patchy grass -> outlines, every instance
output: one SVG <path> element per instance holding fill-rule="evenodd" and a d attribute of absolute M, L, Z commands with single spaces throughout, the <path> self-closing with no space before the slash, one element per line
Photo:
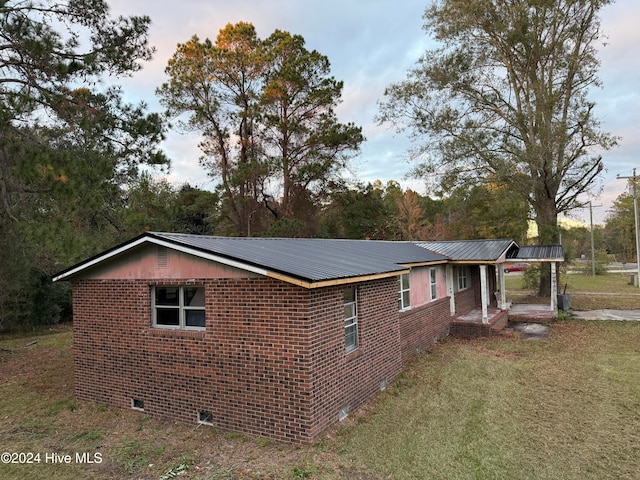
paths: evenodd
<path fill-rule="evenodd" d="M 28 464 L 0 464 L 0 479 L 33 479 L 52 480 L 76 478 L 89 479 L 159 479 L 163 478 L 206 479 L 278 479 L 319 478 L 329 470 L 314 460 L 317 450 L 299 448 L 264 439 L 254 439 L 244 435 L 220 431 L 210 427 L 183 425 L 168 421 L 151 418 L 141 413 L 77 401 L 73 397 L 72 348 L 72 333 L 68 328 L 57 333 L 49 332 L 27 337 L 13 335 L 0 337 L 0 452 L 40 453 L 40 461 Z M 73 456 L 70 464 L 53 463 L 44 456 L 53 454 Z M 89 464 L 76 461 L 76 453 L 83 459 L 97 459 L 100 463 Z"/>
<path fill-rule="evenodd" d="M 354 414 L 312 446 L 298 447 L 207 427 L 176 424 L 134 412 L 73 400 L 71 331 L 28 337 L 0 338 L 0 452 L 39 452 L 40 464 L 0 464 L 0 478 L 5 479 L 185 479 L 200 480 L 223 479 L 403 479 L 408 478 L 461 479 L 484 478 L 501 479 L 636 479 L 640 464 L 640 322 L 561 322 L 553 324 L 550 340 L 531 342 L 515 337 L 475 341 L 447 340 L 435 346 L 433 352 L 417 357 L 400 376 L 365 409 Z M 46 453 L 73 456 L 71 464 L 44 462 Z M 76 453 L 87 459 L 100 459 L 100 464 L 76 462 Z"/>
<path fill-rule="evenodd" d="M 515 339 L 498 339 L 472 342 L 448 341 L 438 345 L 433 353 L 419 357 L 388 392 L 384 392 L 352 428 L 344 432 L 341 444 L 343 459 L 355 468 L 366 469 L 381 478 L 480 479 L 635 479 L 640 467 L 640 323 L 562 323 L 553 325 L 551 340 L 534 342 Z"/>
<path fill-rule="evenodd" d="M 570 295 L 572 308 L 576 310 L 611 309 L 640 309 L 640 290 L 629 283 L 630 274 L 610 273 L 595 276 L 580 274 L 566 274 L 562 273 L 559 282 L 562 291 L 566 288 L 566 293 Z M 538 301 L 534 296 L 535 292 L 523 288 L 523 275 L 505 275 L 505 280 L 508 297 L 518 302 L 531 302 Z M 545 304 L 549 300 L 541 300 Z"/>

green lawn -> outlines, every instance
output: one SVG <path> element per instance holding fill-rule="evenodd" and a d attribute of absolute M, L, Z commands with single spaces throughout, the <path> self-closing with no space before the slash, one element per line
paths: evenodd
<path fill-rule="evenodd" d="M 73 400 L 71 337 L 70 331 L 22 337 L 0 338 L 0 452 L 40 452 L 40 464 L 0 464 L 0 479 L 169 479 L 181 473 L 180 479 L 509 479 L 636 479 L 640 468 L 640 322 L 559 322 L 553 324 L 549 340 L 527 341 L 516 336 L 476 341 L 445 340 L 410 363 L 403 374 L 361 411 L 353 414 L 313 446 L 297 447 L 219 430 L 153 419 L 138 413 Z M 47 452 L 74 456 L 72 464 L 44 463 Z M 89 464 L 75 462 L 75 453 L 99 454 L 101 463 Z"/>
<path fill-rule="evenodd" d="M 553 325 L 551 339 L 544 341 L 526 341 L 513 338 L 466 342 L 450 340 L 442 343 L 430 354 L 421 356 L 352 428 L 345 430 L 341 446 L 344 460 L 381 478 L 406 479 L 637 479 L 640 468 L 640 323 L 558 323 Z"/>
<path fill-rule="evenodd" d="M 566 285 L 566 293 L 570 295 L 572 308 L 578 310 L 607 309 L 640 309 L 640 289 L 630 285 L 630 274 L 610 273 L 595 276 L 580 274 L 569 274 L 561 273 L 559 280 L 561 291 L 564 291 Z M 507 296 L 516 301 L 527 301 L 527 297 L 531 296 L 535 293 L 523 287 L 523 275 L 506 274 L 505 279 Z"/>

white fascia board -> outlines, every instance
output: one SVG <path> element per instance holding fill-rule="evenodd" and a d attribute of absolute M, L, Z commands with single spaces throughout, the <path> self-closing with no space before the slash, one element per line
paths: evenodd
<path fill-rule="evenodd" d="M 52 278 L 53 282 L 64 280 L 94 266 L 140 245 L 147 243 L 151 243 L 198 257 L 261 275 L 268 276 L 268 271 L 264 269 L 213 254 L 201 251 L 187 246 L 174 243 L 160 239 L 145 236 L 97 257 Z"/>

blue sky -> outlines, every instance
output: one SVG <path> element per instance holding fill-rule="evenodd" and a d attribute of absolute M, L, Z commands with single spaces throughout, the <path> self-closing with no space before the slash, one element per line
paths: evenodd
<path fill-rule="evenodd" d="M 146 101 L 152 111 L 162 111 L 153 91 L 165 80 L 164 69 L 177 44 L 185 42 L 194 35 L 215 40 L 218 33 L 227 23 L 252 22 L 260 38 L 265 38 L 277 29 L 303 35 L 308 49 L 315 49 L 330 59 L 334 78 L 344 81 L 343 101 L 338 110 L 340 122 L 354 122 L 362 127 L 367 140 L 352 164 L 352 178 L 366 182 L 378 179 L 384 182 L 392 179 L 419 192 L 424 193 L 423 181 L 404 179 L 411 166 L 406 157 L 409 140 L 388 127 L 377 125 L 374 120 L 385 87 L 404 78 L 407 71 L 431 43 L 422 28 L 422 16 L 427 0 L 222 0 L 158 0 L 151 2 L 140 0 L 110 0 L 112 12 L 119 15 L 147 15 L 151 17 L 150 42 L 158 49 L 154 59 L 132 78 L 121 81 L 129 101 Z M 629 176 L 635 166 L 640 171 L 640 56 L 637 52 L 640 36 L 637 20 L 640 16 L 640 3 L 636 0 L 619 0 L 602 10 L 602 28 L 607 44 L 600 49 L 602 88 L 594 91 L 591 97 L 597 104 L 596 111 L 603 129 L 621 138 L 619 148 L 603 153 L 606 172 L 602 179 L 603 192 L 599 197 L 583 199 L 601 207 L 594 208 L 594 222 L 603 222 L 611 203 L 626 187 L 625 181 L 616 179 L 616 175 Z M 178 184 L 188 182 L 203 188 L 212 188 L 214 183 L 198 163 L 197 137 L 171 131 L 163 147 L 173 162 L 169 179 Z M 588 219 L 588 209 L 576 212 L 576 217 Z"/>

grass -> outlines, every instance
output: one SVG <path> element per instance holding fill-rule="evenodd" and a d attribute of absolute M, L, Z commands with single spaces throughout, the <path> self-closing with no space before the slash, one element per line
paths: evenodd
<path fill-rule="evenodd" d="M 207 427 L 177 424 L 173 422 L 152 418 L 137 412 L 77 401 L 73 398 L 72 334 L 67 326 L 56 332 L 47 330 L 24 337 L 15 334 L 0 337 L 0 452 L 31 452 L 40 454 L 40 460 L 30 464 L 0 463 L 0 479 L 63 480 L 77 478 L 98 480 L 107 479 L 161 479 L 178 478 L 204 480 L 219 479 L 279 479 L 314 478 L 325 474 L 327 468 L 313 459 L 318 450 L 301 448 Z M 72 456 L 70 465 L 47 461 L 45 456 L 53 454 Z M 76 454 L 100 461 L 92 464 L 76 461 Z"/>
<path fill-rule="evenodd" d="M 342 444 L 343 458 L 356 467 L 365 468 L 378 478 L 483 479 L 637 479 L 640 463 L 640 323 L 560 323 L 554 325 L 551 340 L 540 342 L 506 339 L 470 342 L 450 341 L 440 343 L 432 354 L 419 357 L 389 391 L 378 397 L 368 413 L 358 419 L 357 425 L 345 432 Z"/>
<path fill-rule="evenodd" d="M 559 281 L 560 286 L 563 292 L 566 284 L 566 293 L 570 295 L 572 308 L 576 310 L 615 309 L 640 309 L 640 290 L 629 283 L 630 275 L 621 273 L 610 273 L 594 276 L 582 274 L 569 274 L 561 273 Z M 523 288 L 523 275 L 510 275 L 506 274 L 505 280 L 508 297 L 516 301 L 527 301 L 527 297 L 534 296 L 534 292 Z"/>
<path fill-rule="evenodd" d="M 73 398 L 71 332 L 64 328 L 23 337 L 0 337 L 0 452 L 40 452 L 40 464 L 0 464 L 0 478 L 5 479 L 188 479 L 193 480 L 230 479 L 452 479 L 633 479 L 640 467 L 640 322 L 565 322 L 554 322 L 549 340 L 527 341 L 516 336 L 472 341 L 444 340 L 429 353 L 418 356 L 392 384 L 360 412 L 356 412 L 312 446 L 298 447 L 201 426 L 184 425 L 152 418 L 139 413 L 77 401 Z M 100 463 L 55 464 L 43 461 L 45 453 L 100 458 Z"/>

